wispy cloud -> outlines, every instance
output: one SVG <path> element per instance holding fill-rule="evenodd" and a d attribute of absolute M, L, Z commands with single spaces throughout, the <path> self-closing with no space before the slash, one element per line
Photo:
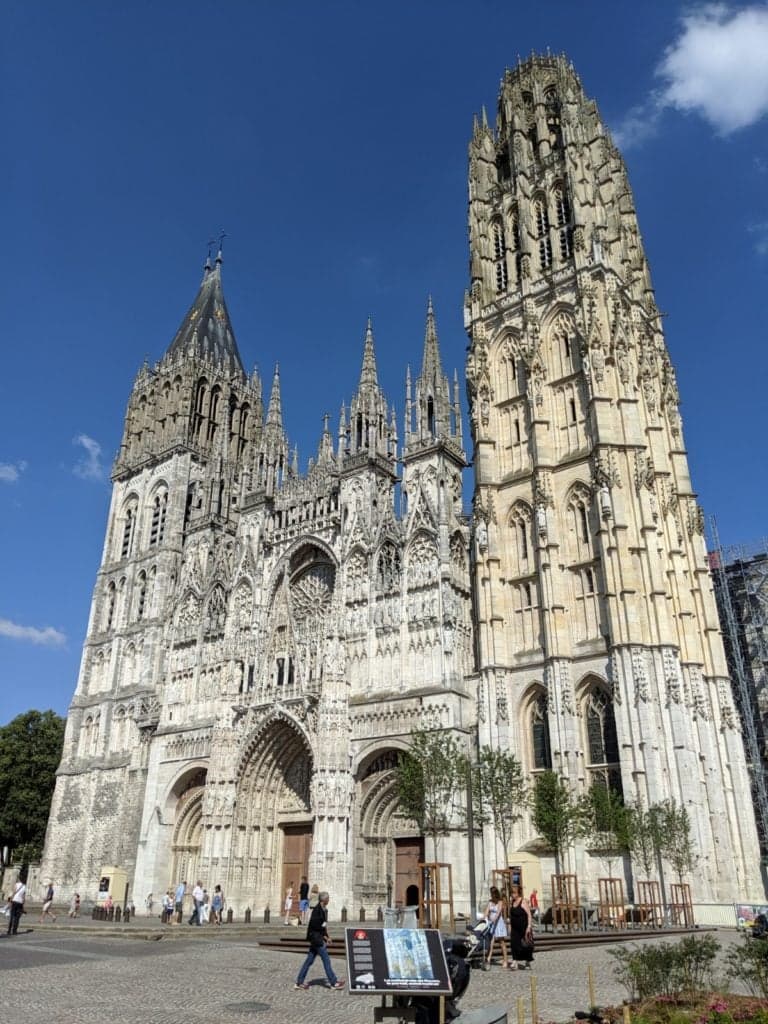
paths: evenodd
<path fill-rule="evenodd" d="M 17 482 L 21 474 L 27 467 L 26 461 L 20 461 L 16 463 L 0 463 L 0 483 L 13 483 Z"/>
<path fill-rule="evenodd" d="M 0 618 L 0 635 L 13 639 L 24 641 L 43 646 L 60 647 L 66 643 L 66 637 L 64 633 L 51 627 L 40 628 L 20 625 L 9 620 Z"/>
<path fill-rule="evenodd" d="M 644 102 L 630 110 L 614 133 L 617 143 L 625 148 L 639 144 L 657 131 L 663 110 L 671 108 L 703 117 L 719 135 L 725 136 L 755 123 L 768 113 L 768 3 L 755 4 L 736 10 L 723 3 L 712 3 L 693 9 L 683 17 L 680 36 L 666 50 L 655 72 L 661 83 Z"/>
<path fill-rule="evenodd" d="M 73 473 L 82 479 L 99 480 L 105 479 L 105 469 L 101 460 L 102 449 L 100 444 L 94 439 L 84 434 L 80 434 L 73 439 L 73 444 L 79 446 L 83 449 L 83 453 L 73 467 Z"/>
<path fill-rule="evenodd" d="M 754 247 L 756 252 L 761 256 L 768 255 L 768 221 L 764 221 L 748 225 L 747 229 L 754 239 Z"/>

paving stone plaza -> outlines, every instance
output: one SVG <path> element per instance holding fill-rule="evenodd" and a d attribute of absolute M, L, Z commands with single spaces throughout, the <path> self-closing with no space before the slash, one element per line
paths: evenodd
<path fill-rule="evenodd" d="M 100 937 L 97 930 L 83 926 L 31 926 L 20 936 L 0 940 L 0 974 L 6 1018 L 18 1024 L 80 1024 L 87 1021 L 133 1024 L 138 1020 L 155 1024 L 239 1024 L 250 1021 L 266 1024 L 318 1021 L 327 1024 L 372 1024 L 378 998 L 326 990 L 319 962 L 311 969 L 309 991 L 297 991 L 292 987 L 301 962 L 300 956 L 260 948 L 257 940 L 206 931 L 158 939 Z M 495 966 L 490 972 L 474 971 L 461 1006 L 464 1011 L 488 1005 L 506 1005 L 510 1021 L 517 1021 L 517 998 L 525 998 L 527 1024 L 531 1024 L 531 977 L 536 977 L 539 1021 L 567 1021 L 574 1011 L 588 1006 L 587 966 L 593 966 L 598 1004 L 619 1003 L 627 993 L 614 981 L 608 945 L 536 954 L 533 972 L 510 972 Z M 740 940 L 734 931 L 719 931 L 718 938 L 722 945 Z M 333 960 L 339 977 L 346 977 L 344 961 Z M 337 925 L 331 933 L 341 934 Z"/>

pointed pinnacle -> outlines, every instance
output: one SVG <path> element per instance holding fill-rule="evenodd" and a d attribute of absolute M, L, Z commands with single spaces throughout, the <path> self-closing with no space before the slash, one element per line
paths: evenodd
<path fill-rule="evenodd" d="M 365 389 L 378 386 L 376 362 L 375 357 L 374 342 L 371 317 L 368 318 L 365 337 L 363 361 L 362 366 L 359 389 L 361 391 Z"/>
<path fill-rule="evenodd" d="M 428 302 L 422 370 L 422 376 L 426 378 L 441 372 L 440 357 L 435 318 L 431 295 Z"/>
<path fill-rule="evenodd" d="M 275 426 L 282 430 L 281 394 L 280 387 L 279 364 L 276 363 L 275 368 L 267 415 L 266 422 L 266 426 Z"/>

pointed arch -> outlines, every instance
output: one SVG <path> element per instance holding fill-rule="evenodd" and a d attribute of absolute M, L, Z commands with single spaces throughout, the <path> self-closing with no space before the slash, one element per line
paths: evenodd
<path fill-rule="evenodd" d="M 523 695 L 520 705 L 521 719 L 520 723 L 521 733 L 523 737 L 527 763 L 529 771 L 533 773 L 552 769 L 552 753 L 549 722 L 549 704 L 547 691 L 543 683 L 536 682 Z"/>
<path fill-rule="evenodd" d="M 533 516 L 531 506 L 523 500 L 519 500 L 514 503 L 509 512 L 507 523 L 511 536 L 511 542 L 507 549 L 507 555 L 509 559 L 509 574 L 511 578 L 526 576 L 535 571 L 534 545 L 532 523 Z"/>

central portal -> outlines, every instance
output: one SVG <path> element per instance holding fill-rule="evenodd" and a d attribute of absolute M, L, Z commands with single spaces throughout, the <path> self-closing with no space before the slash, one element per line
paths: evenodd
<path fill-rule="evenodd" d="M 293 900 L 292 913 L 298 913 L 299 901 L 299 888 L 302 876 L 308 876 L 308 869 L 312 838 L 312 823 L 307 823 L 283 826 L 283 832 L 282 885 L 280 906 L 284 908 L 285 895 L 288 887 L 292 885 L 293 889 Z"/>

